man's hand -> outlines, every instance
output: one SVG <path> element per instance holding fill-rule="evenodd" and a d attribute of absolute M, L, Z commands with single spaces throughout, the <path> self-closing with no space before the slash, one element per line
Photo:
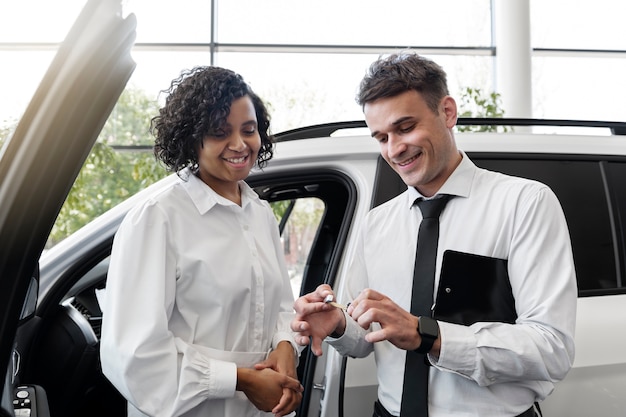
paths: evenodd
<path fill-rule="evenodd" d="M 286 341 L 282 341 L 278 345 L 268 356 L 266 360 L 259 363 L 254 366 L 255 370 L 260 370 L 268 368 L 273 370 L 279 373 L 295 379 L 297 378 L 296 365 L 296 356 L 292 345 Z M 286 387 L 283 390 L 282 396 L 277 404 L 271 409 L 272 413 L 278 416 L 283 416 L 295 410 L 302 400 L 302 394 L 303 388 L 300 384 L 300 389 L 296 391 Z"/>
<path fill-rule="evenodd" d="M 421 338 L 417 332 L 418 318 L 400 307 L 388 297 L 378 292 L 371 289 L 365 289 L 359 295 L 348 307 L 347 312 L 363 329 L 369 329 L 371 324 L 374 322 L 380 323 L 381 329 L 379 330 L 368 332 L 365 337 L 367 341 L 372 343 L 387 340 L 400 349 L 409 350 L 414 350 L 421 344 Z"/>
<path fill-rule="evenodd" d="M 297 299 L 294 305 L 296 315 L 291 324 L 291 329 L 297 333 L 296 342 L 303 346 L 311 343 L 311 350 L 317 356 L 322 355 L 322 339 L 335 332 L 343 335 L 345 328 L 345 317 L 343 311 L 331 305 L 324 302 L 324 300 L 329 294 L 334 295 L 330 286 L 326 284 L 321 284 L 316 290 Z"/>

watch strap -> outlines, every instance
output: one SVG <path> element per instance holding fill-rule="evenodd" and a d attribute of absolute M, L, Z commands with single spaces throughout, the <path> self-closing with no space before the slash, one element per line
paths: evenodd
<path fill-rule="evenodd" d="M 417 331 L 421 338 L 421 343 L 419 347 L 414 351 L 420 354 L 427 354 L 431 350 L 434 343 L 439 335 L 439 328 L 438 324 L 436 320 L 432 318 L 424 316 L 420 316 L 418 319 L 418 326 Z"/>

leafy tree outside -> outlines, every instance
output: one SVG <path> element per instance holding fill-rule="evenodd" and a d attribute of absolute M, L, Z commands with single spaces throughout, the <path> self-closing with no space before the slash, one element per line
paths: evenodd
<path fill-rule="evenodd" d="M 150 119 L 158 113 L 158 103 L 154 100 L 150 100 L 145 93 L 140 90 L 130 88 L 123 92 L 82 168 L 54 225 L 46 247 L 50 248 L 92 220 L 149 185 L 168 175 L 166 169 L 157 163 L 151 149 L 154 140 L 149 133 Z M 145 145 L 143 149 L 132 148 Z"/>

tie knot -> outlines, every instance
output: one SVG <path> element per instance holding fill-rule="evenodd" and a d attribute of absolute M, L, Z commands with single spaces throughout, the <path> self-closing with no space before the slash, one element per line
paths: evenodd
<path fill-rule="evenodd" d="M 440 214 L 449 200 L 453 196 L 449 195 L 443 195 L 442 197 L 429 200 L 418 200 L 416 203 L 420 209 L 422 213 L 423 218 L 439 218 Z"/>

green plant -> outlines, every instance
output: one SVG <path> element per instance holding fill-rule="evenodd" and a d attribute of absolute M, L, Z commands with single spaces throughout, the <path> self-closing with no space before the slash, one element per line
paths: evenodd
<path fill-rule="evenodd" d="M 487 93 L 477 88 L 467 87 L 462 90 L 460 95 L 459 110 L 459 117 L 472 117 L 495 118 L 502 118 L 505 112 L 502 108 L 500 94 L 495 92 Z M 505 126 L 484 125 L 480 126 L 473 126 L 457 126 L 458 132 L 491 132 L 502 131 L 506 132 L 512 130 L 511 127 Z"/>

